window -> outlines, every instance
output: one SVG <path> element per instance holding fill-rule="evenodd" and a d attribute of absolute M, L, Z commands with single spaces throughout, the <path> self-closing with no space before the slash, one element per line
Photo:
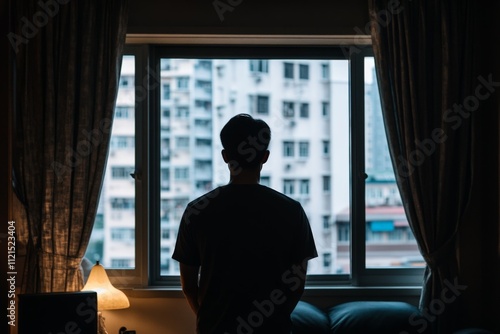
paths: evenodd
<path fill-rule="evenodd" d="M 119 87 L 127 88 L 129 87 L 133 87 L 134 83 L 134 77 L 129 75 L 127 75 L 124 73 L 123 73 L 120 79 L 119 83 Z"/>
<path fill-rule="evenodd" d="M 283 181 L 283 193 L 286 195 L 293 195 L 294 193 L 294 185 L 295 181 L 293 180 L 286 179 L 284 180 Z"/>
<path fill-rule="evenodd" d="M 188 89 L 189 87 L 189 78 L 187 77 L 179 77 L 177 80 L 177 88 L 180 89 Z"/>
<path fill-rule="evenodd" d="M 304 80 L 308 80 L 309 78 L 309 66 L 305 64 L 299 64 L 299 78 Z"/>
<path fill-rule="evenodd" d="M 135 144 L 134 137 L 132 136 L 121 135 L 117 135 L 113 137 L 112 136 L 111 142 L 110 144 L 112 148 L 117 149 L 133 149 Z"/>
<path fill-rule="evenodd" d="M 111 238 L 112 240 L 125 241 L 133 241 L 134 239 L 135 234 L 134 229 L 130 228 L 112 228 L 111 233 Z"/>
<path fill-rule="evenodd" d="M 202 80 L 198 79 L 197 81 L 196 79 L 196 88 L 200 88 L 202 90 L 206 93 L 210 94 L 212 91 L 212 85 L 211 81 Z"/>
<path fill-rule="evenodd" d="M 323 176 L 323 191 L 326 192 L 330 192 L 331 185 L 331 178 L 328 174 L 327 176 Z"/>
<path fill-rule="evenodd" d="M 330 70 L 329 64 L 327 63 L 325 64 L 321 64 L 321 78 L 325 80 L 328 80 L 330 77 L 329 68 Z"/>
<path fill-rule="evenodd" d="M 330 229 L 331 226 L 330 221 L 330 216 L 328 215 L 324 215 L 323 218 L 323 229 L 327 230 Z"/>
<path fill-rule="evenodd" d="M 299 157 L 303 158 L 307 158 L 309 155 L 309 142 L 307 141 L 303 141 L 299 142 Z"/>
<path fill-rule="evenodd" d="M 283 104 L 283 117 L 288 118 L 293 118 L 294 116 L 294 103 L 292 102 L 284 101 Z"/>
<path fill-rule="evenodd" d="M 189 178 L 189 168 L 185 167 L 176 167 L 175 170 L 175 179 L 178 180 L 188 180 Z"/>
<path fill-rule="evenodd" d="M 269 114 L 269 96 L 263 95 L 256 95 L 258 96 L 251 95 L 250 98 L 250 114 L 267 115 Z"/>
<path fill-rule="evenodd" d="M 170 84 L 163 84 L 163 99 L 166 100 L 170 100 Z"/>
<path fill-rule="evenodd" d="M 130 166 L 128 167 L 124 167 L 112 166 L 111 169 L 112 173 L 111 174 L 113 179 L 131 179 L 131 175 L 130 174 L 134 172 L 134 167 Z"/>
<path fill-rule="evenodd" d="M 324 282 L 365 285 L 388 284 L 418 284 L 422 270 L 414 267 L 418 262 L 411 260 L 418 250 L 402 208 L 394 177 L 388 177 L 387 155 L 381 149 L 384 135 L 376 84 L 372 79 L 374 74 L 368 48 L 356 46 L 361 52 L 344 53 L 340 47 L 276 47 L 248 48 L 243 46 L 231 47 L 176 47 L 174 58 L 171 48 L 151 45 L 146 50 L 138 46 L 126 46 L 121 76 L 130 83 L 120 85 L 113 126 L 106 174 L 93 233 L 86 256 L 92 261 L 99 260 L 107 267 L 110 277 L 123 276 L 131 285 L 179 285 L 179 266 L 170 257 L 175 245 L 179 221 L 188 202 L 211 189 L 228 182 L 227 168 L 220 156 L 219 128 L 234 114 L 248 110 L 268 123 L 273 131 L 270 160 L 263 168 L 260 183 L 287 194 L 301 202 L 312 226 L 320 257 L 310 262 L 308 285 Z M 266 73 L 266 82 L 259 83 L 251 78 L 244 80 L 237 73 L 248 73 L 250 65 L 253 74 Z M 151 64 L 162 69 L 156 72 L 141 68 L 140 64 Z M 295 63 L 300 80 L 314 79 L 307 82 L 293 81 Z M 170 85 L 170 100 L 165 100 L 165 85 Z M 249 55 L 266 61 L 251 62 Z M 118 241 L 128 232 L 128 241 Z M 368 178 L 353 177 L 367 172 Z M 376 249 L 388 249 L 384 255 Z M 335 106 L 334 114 L 330 112 L 330 106 Z M 134 181 L 129 172 L 137 174 Z M 140 96 L 141 89 L 149 94 Z M 386 258 L 391 258 L 389 269 Z"/>
<path fill-rule="evenodd" d="M 110 200 L 111 204 L 111 208 L 117 210 L 133 210 L 135 207 L 135 200 L 132 198 L 111 198 Z"/>
<path fill-rule="evenodd" d="M 301 103 L 300 106 L 300 117 L 303 118 L 308 118 L 309 116 L 309 104 L 307 103 Z"/>
<path fill-rule="evenodd" d="M 283 144 L 283 156 L 286 157 L 293 157 L 294 155 L 294 142 L 292 141 L 284 141 Z"/>
<path fill-rule="evenodd" d="M 294 77 L 294 64 L 292 63 L 288 63 L 286 62 L 282 65 L 284 65 L 284 78 L 289 79 L 293 79 Z"/>
<path fill-rule="evenodd" d="M 322 102 L 322 116 L 325 117 L 325 118 L 330 116 L 330 106 L 329 102 Z"/>
<path fill-rule="evenodd" d="M 253 72 L 268 73 L 268 60 L 250 60 L 250 71 Z"/>
<path fill-rule="evenodd" d="M 124 106 L 117 106 L 115 109 L 115 117 L 116 119 L 123 118 L 121 119 L 133 118 L 134 116 L 134 109 L 130 107 Z"/>
<path fill-rule="evenodd" d="M 322 143 L 322 152 L 323 156 L 328 157 L 330 154 L 330 142 L 327 140 L 323 140 Z"/>
<path fill-rule="evenodd" d="M 303 179 L 305 180 L 300 180 L 299 185 L 300 183 L 300 186 L 299 191 L 301 195 L 308 195 L 309 193 L 309 187 L 310 181 L 307 179 Z"/>
<path fill-rule="evenodd" d="M 189 137 L 176 137 L 176 148 L 179 149 L 184 149 L 189 147 Z"/>
<path fill-rule="evenodd" d="M 175 117 L 178 118 L 183 119 L 187 119 L 189 116 L 189 108 L 187 107 L 178 107 L 175 112 Z"/>

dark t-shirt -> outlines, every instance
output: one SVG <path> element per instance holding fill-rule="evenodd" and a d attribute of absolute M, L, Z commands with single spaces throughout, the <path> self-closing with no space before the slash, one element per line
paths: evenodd
<path fill-rule="evenodd" d="M 270 188 L 256 184 L 230 184 L 215 189 L 188 204 L 181 221 L 173 258 L 186 265 L 201 266 L 199 286 L 199 302 L 200 306 L 197 317 L 197 331 L 203 334 L 270 333 L 274 334 L 289 333 L 291 328 L 290 311 L 284 311 L 288 294 L 299 287 L 299 277 L 304 274 L 302 265 L 310 259 L 318 256 L 308 220 L 300 203 Z"/>

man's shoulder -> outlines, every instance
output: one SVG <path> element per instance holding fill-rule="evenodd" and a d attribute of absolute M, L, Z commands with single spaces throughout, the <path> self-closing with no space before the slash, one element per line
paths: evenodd
<path fill-rule="evenodd" d="M 296 200 L 274 189 L 270 188 L 266 186 L 261 186 L 261 191 L 267 195 L 267 196 L 271 197 L 276 200 L 279 201 L 283 202 L 283 204 L 287 205 L 296 206 L 300 206 L 300 203 Z"/>
<path fill-rule="evenodd" d="M 220 186 L 190 201 L 187 205 L 187 207 L 193 207 L 206 206 L 212 201 L 218 197 L 219 197 L 222 191 L 223 186 Z"/>

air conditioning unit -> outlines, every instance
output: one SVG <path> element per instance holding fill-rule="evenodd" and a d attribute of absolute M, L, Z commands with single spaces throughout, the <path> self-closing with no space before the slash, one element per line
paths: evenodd
<path fill-rule="evenodd" d="M 290 120 L 292 121 L 289 121 L 289 127 L 295 127 L 296 123 L 294 120 Z"/>

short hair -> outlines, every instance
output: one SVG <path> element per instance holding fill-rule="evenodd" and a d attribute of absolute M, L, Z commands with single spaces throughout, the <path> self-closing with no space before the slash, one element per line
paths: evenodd
<path fill-rule="evenodd" d="M 220 133 L 220 137 L 222 145 L 226 152 L 228 158 L 237 162 L 241 168 L 254 168 L 258 166 L 268 148 L 271 137 L 271 129 L 265 121 L 258 119 L 254 119 L 251 115 L 242 113 L 233 117 L 225 124 Z"/>

